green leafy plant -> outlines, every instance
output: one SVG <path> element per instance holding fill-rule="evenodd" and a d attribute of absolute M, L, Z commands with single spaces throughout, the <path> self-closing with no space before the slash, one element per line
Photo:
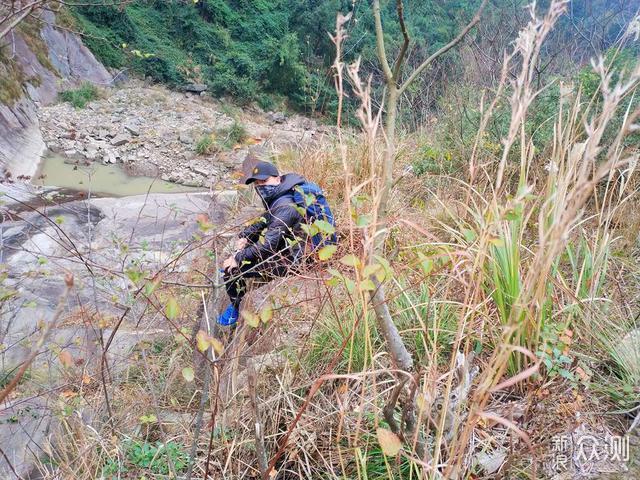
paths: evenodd
<path fill-rule="evenodd" d="M 61 100 L 70 103 L 77 108 L 84 108 L 86 104 L 98 98 L 99 93 L 96 87 L 90 83 L 85 83 L 77 89 L 64 91 L 59 94 Z"/>
<path fill-rule="evenodd" d="M 214 137 L 210 134 L 205 134 L 198 140 L 195 147 L 196 151 L 199 155 L 204 155 L 211 154 L 215 150 L 216 144 Z"/>
<path fill-rule="evenodd" d="M 573 360 L 570 356 L 570 349 L 573 339 L 573 331 L 561 325 L 546 325 L 542 333 L 542 348 L 535 354 L 541 359 L 546 371 L 547 377 L 553 378 L 559 376 L 571 381 L 575 381 L 575 376 L 570 370 Z"/>
<path fill-rule="evenodd" d="M 172 473 L 172 466 L 176 474 L 183 473 L 186 469 L 188 460 L 188 456 L 183 445 L 177 442 L 171 441 L 164 443 L 160 441 L 153 443 L 137 440 L 128 439 L 123 442 L 125 457 L 124 462 L 117 459 L 109 459 L 103 466 L 101 475 L 112 478 L 117 478 L 118 474 L 131 471 L 135 469 L 140 470 L 157 475 L 168 475 Z"/>
<path fill-rule="evenodd" d="M 426 145 L 419 150 L 418 155 L 419 155 L 412 164 L 414 175 L 421 176 L 426 174 L 443 175 L 447 175 L 455 172 L 456 166 L 450 151 L 442 151 L 432 146 Z"/>
<path fill-rule="evenodd" d="M 239 144 L 245 141 L 248 135 L 246 128 L 240 121 L 234 120 L 232 124 L 228 127 L 220 130 L 218 133 L 219 142 L 223 147 L 228 149 L 233 147 L 234 145 Z"/>

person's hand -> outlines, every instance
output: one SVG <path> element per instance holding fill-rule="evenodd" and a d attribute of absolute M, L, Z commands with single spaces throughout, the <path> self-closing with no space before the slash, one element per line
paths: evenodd
<path fill-rule="evenodd" d="M 222 265 L 224 270 L 230 270 L 238 267 L 238 265 L 234 257 L 235 256 L 231 256 L 225 260 Z"/>
<path fill-rule="evenodd" d="M 248 242 L 247 238 L 238 238 L 235 245 L 235 249 L 238 251 L 243 249 L 247 246 Z"/>

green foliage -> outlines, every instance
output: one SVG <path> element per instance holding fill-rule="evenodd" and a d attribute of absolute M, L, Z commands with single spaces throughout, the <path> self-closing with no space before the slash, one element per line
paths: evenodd
<path fill-rule="evenodd" d="M 590 110 L 590 117 L 599 114 L 602 97 L 599 88 L 601 79 L 591 65 L 586 65 L 575 74 L 558 73 L 543 80 L 547 87 L 537 95 L 528 111 L 525 124 L 525 133 L 532 141 L 537 154 L 541 154 L 552 145 L 554 130 L 554 123 L 560 113 L 561 97 L 561 85 L 563 83 L 567 97 L 575 97 L 579 91 L 585 104 L 593 98 L 597 107 Z M 478 89 L 465 85 L 458 85 L 439 99 L 438 106 L 441 113 L 437 136 L 444 151 L 451 152 L 454 157 L 467 158 L 476 139 L 478 127 L 481 117 L 480 105 L 481 93 Z M 508 88 L 504 100 L 498 103 L 479 146 L 482 153 L 494 157 L 499 156 L 502 151 L 501 140 L 507 136 L 511 115 L 511 108 L 507 100 L 511 93 Z M 611 49 L 605 54 L 605 65 L 610 65 L 612 70 L 611 86 L 628 75 L 637 61 L 639 53 L 638 48 L 626 48 L 619 51 Z M 625 99 L 616 113 L 615 119 L 608 125 L 603 137 L 603 143 L 609 143 L 620 129 L 627 108 L 633 109 L 640 105 L 640 97 L 636 95 Z M 432 160 L 427 154 L 424 159 L 416 160 L 417 170 L 431 172 L 437 162 Z M 640 134 L 635 133 L 626 139 L 626 145 L 637 144 L 640 140 Z M 519 145 L 517 140 L 511 155 L 515 160 L 519 155 Z M 565 107 L 564 116 L 569 115 Z"/>
<path fill-rule="evenodd" d="M 438 350 L 439 360 L 446 361 L 451 351 L 451 345 L 455 336 L 457 321 L 457 311 L 453 304 L 431 301 L 428 284 L 424 283 L 415 288 L 400 288 L 400 292 L 395 296 L 391 308 L 393 317 L 407 347 L 419 362 L 428 361 L 428 354 Z M 365 322 L 360 310 L 349 307 L 337 320 L 332 316 L 323 318 L 312 336 L 311 347 L 305 358 L 306 363 L 311 367 L 318 367 L 334 356 L 347 338 L 347 342 L 336 367 L 336 373 L 358 372 L 371 365 L 371 356 L 379 349 L 383 347 L 384 341 L 378 329 L 373 312 L 369 311 Z"/>
<path fill-rule="evenodd" d="M 220 141 L 225 148 L 230 148 L 245 141 L 248 135 L 245 127 L 240 121 L 234 120 L 233 124 L 227 128 L 223 129 L 219 132 Z"/>
<path fill-rule="evenodd" d="M 187 467 L 188 457 L 182 444 L 172 441 L 166 443 L 158 442 L 152 443 L 144 441 L 127 439 L 123 443 L 125 455 L 125 460 L 122 464 L 116 459 L 111 459 L 104 464 L 102 471 L 102 475 L 108 478 L 120 478 L 119 474 L 135 470 L 142 471 L 157 475 L 170 475 L 172 466 L 175 472 L 179 474 L 185 471 Z"/>
<path fill-rule="evenodd" d="M 263 94 L 259 96 L 258 95 L 257 102 L 258 106 L 262 109 L 266 111 L 274 110 L 276 103 L 271 95 L 267 94 Z"/>
<path fill-rule="evenodd" d="M 305 358 L 307 364 L 313 367 L 321 366 L 339 350 L 346 337 L 350 336 L 346 347 L 342 352 L 335 371 L 341 373 L 362 371 L 366 364 L 370 364 L 372 343 L 380 345 L 381 341 L 375 324 L 375 320 L 370 311 L 367 319 L 358 320 L 362 313 L 350 309 L 338 319 L 332 317 L 326 318 L 321 322 L 312 338 L 311 347 Z"/>
<path fill-rule="evenodd" d="M 4 50 L 0 47 L 0 104 L 11 105 L 23 94 L 22 83 L 25 79 L 21 69 L 16 65 L 15 61 L 9 58 Z"/>
<path fill-rule="evenodd" d="M 61 100 L 70 103 L 77 108 L 84 108 L 86 104 L 98 98 L 98 90 L 92 83 L 85 83 L 77 89 L 60 92 L 59 96 Z"/>
<path fill-rule="evenodd" d="M 426 174 L 443 175 L 448 175 L 454 173 L 459 167 L 454 161 L 451 152 L 447 151 L 442 151 L 434 147 L 426 145 L 418 150 L 418 156 L 412 164 L 414 175 L 421 176 Z"/>
<path fill-rule="evenodd" d="M 303 107 L 307 70 L 301 62 L 299 44 L 296 33 L 289 30 L 290 12 L 281 2 L 260 1 L 254 2 L 235 2 L 228 0 L 202 0 L 198 2 L 158 1 L 145 2 L 138 0 L 124 7 L 80 6 L 74 8 L 79 24 L 91 37 L 86 41 L 89 48 L 108 66 L 119 68 L 127 66 L 137 73 L 173 86 L 192 81 L 205 82 L 215 95 L 232 95 L 241 103 L 255 100 L 260 93 L 270 92 L 288 95 L 298 106 Z"/>
<path fill-rule="evenodd" d="M 241 144 L 247 139 L 248 135 L 246 128 L 240 121 L 234 120 L 230 126 L 219 130 L 214 134 L 209 133 L 202 135 L 196 143 L 195 150 L 200 155 L 207 155 L 223 149 L 232 149 L 236 144 Z"/>
<path fill-rule="evenodd" d="M 200 155 L 206 155 L 212 153 L 216 144 L 214 137 L 210 134 L 205 134 L 198 140 L 195 147 L 196 151 Z"/>
<path fill-rule="evenodd" d="M 573 333 L 569 330 L 560 325 L 545 325 L 544 329 L 541 336 L 543 342 L 541 350 L 536 353 L 544 365 L 545 371 L 549 378 L 553 378 L 559 376 L 571 381 L 575 380 L 574 374 L 570 370 L 573 360 L 570 356 L 569 350 L 572 340 Z"/>
<path fill-rule="evenodd" d="M 611 75 L 610 87 L 628 78 L 629 74 L 638 63 L 640 56 L 640 46 L 636 45 L 619 50 L 611 48 L 605 53 L 604 64 L 610 67 Z M 576 83 L 579 85 L 586 100 L 595 99 L 597 106 L 591 113 L 592 116 L 601 113 L 602 94 L 600 88 L 601 79 L 591 66 L 584 66 L 577 75 Z M 640 96 L 636 94 L 626 98 L 616 112 L 616 116 L 605 131 L 603 137 L 603 142 L 610 142 L 619 131 L 623 122 L 626 110 L 632 111 L 640 106 Z M 627 137 L 625 145 L 637 145 L 640 141 L 640 133 L 636 133 Z"/>

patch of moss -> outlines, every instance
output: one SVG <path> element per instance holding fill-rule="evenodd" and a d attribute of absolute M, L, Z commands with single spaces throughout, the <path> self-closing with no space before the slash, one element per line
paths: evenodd
<path fill-rule="evenodd" d="M 56 13 L 56 24 L 60 27 L 71 30 L 77 32 L 78 30 L 78 25 L 75 17 L 69 8 L 65 6 L 61 6 L 63 7 Z"/>
<path fill-rule="evenodd" d="M 39 76 L 35 75 L 33 76 L 28 78 L 27 81 L 29 83 L 33 86 L 37 88 L 38 87 L 42 84 L 42 80 Z"/>
<path fill-rule="evenodd" d="M 24 76 L 21 70 L 11 58 L 10 60 L 0 48 L 0 103 L 10 106 L 14 104 L 23 94 L 22 84 L 24 80 Z"/>

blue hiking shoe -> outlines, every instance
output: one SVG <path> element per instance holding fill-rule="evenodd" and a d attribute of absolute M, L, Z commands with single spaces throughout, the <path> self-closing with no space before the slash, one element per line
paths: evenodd
<path fill-rule="evenodd" d="M 236 324 L 239 317 L 239 310 L 230 304 L 218 318 L 217 323 L 223 326 L 232 326 Z"/>

